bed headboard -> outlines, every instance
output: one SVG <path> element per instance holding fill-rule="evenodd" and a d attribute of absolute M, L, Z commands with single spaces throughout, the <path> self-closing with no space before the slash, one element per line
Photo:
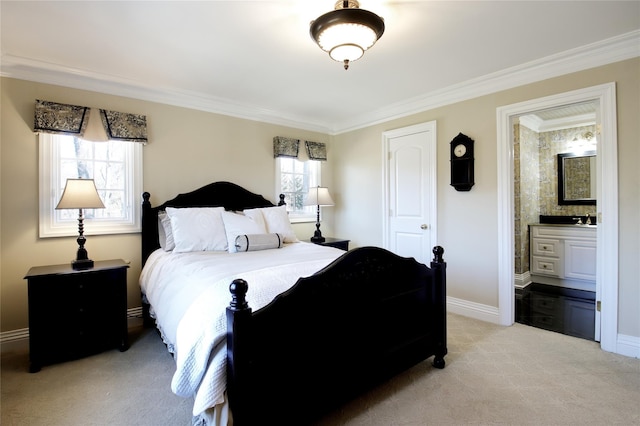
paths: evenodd
<path fill-rule="evenodd" d="M 156 207 L 152 207 L 150 201 L 150 193 L 145 191 L 142 195 L 143 199 L 142 206 L 142 262 L 143 266 L 151 253 L 160 247 L 158 231 L 158 212 L 163 210 L 167 207 L 223 207 L 227 210 L 238 211 L 251 208 L 271 207 L 276 205 L 260 195 L 253 193 L 238 185 L 228 182 L 221 181 L 212 183 L 187 193 L 180 194 L 174 198 Z M 280 194 L 278 205 L 284 205 L 284 195 Z"/>

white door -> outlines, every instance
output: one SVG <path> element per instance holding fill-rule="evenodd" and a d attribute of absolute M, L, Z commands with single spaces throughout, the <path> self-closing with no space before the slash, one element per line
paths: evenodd
<path fill-rule="evenodd" d="M 436 231 L 436 122 L 430 122 L 382 133 L 385 159 L 385 198 L 384 247 L 401 256 L 414 258 L 420 262 L 428 265 L 432 258 L 432 249 L 437 244 Z"/>

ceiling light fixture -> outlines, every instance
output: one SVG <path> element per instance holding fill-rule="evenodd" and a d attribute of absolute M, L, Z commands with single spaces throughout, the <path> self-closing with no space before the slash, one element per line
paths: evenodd
<path fill-rule="evenodd" d="M 355 0 L 339 1 L 335 3 L 335 10 L 322 15 L 315 20 L 311 22 L 310 31 L 311 36 L 323 51 L 328 52 L 331 58 L 344 64 L 345 71 L 349 68 L 349 64 L 363 56 L 364 52 L 374 45 L 383 34 L 385 29 L 384 20 L 374 13 L 359 8 L 359 2 Z"/>

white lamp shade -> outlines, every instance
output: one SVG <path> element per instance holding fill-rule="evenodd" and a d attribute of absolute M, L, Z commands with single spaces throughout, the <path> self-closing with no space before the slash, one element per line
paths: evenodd
<path fill-rule="evenodd" d="M 319 34 L 318 44 L 324 51 L 331 52 L 341 48 L 351 47 L 350 55 L 344 57 L 336 60 L 342 61 L 344 59 L 348 59 L 354 61 L 361 57 L 365 50 L 369 49 L 377 40 L 377 36 L 374 30 L 367 26 L 355 23 L 343 23 L 331 26 L 327 28 Z M 332 54 L 332 57 L 338 55 Z"/>
<path fill-rule="evenodd" d="M 311 206 L 315 205 L 320 206 L 333 206 L 334 202 L 329 193 L 328 188 L 324 187 L 314 187 L 309 189 L 307 197 L 304 202 L 304 206 Z"/>
<path fill-rule="evenodd" d="M 66 185 L 61 198 L 55 209 L 82 209 L 103 208 L 105 207 L 99 196 L 93 179 L 67 179 Z"/>

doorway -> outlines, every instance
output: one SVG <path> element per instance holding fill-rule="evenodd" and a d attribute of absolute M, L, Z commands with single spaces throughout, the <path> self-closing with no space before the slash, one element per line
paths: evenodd
<path fill-rule="evenodd" d="M 515 309 L 514 269 L 514 181 L 513 120 L 517 117 L 538 111 L 568 105 L 593 101 L 597 103 L 597 130 L 599 141 L 596 164 L 597 170 L 597 188 L 598 198 L 597 213 L 596 298 L 602 309 L 596 313 L 601 329 L 600 340 L 602 349 L 615 353 L 617 334 L 618 283 L 617 255 L 618 251 L 617 134 L 615 91 L 615 82 L 497 108 L 498 154 L 498 220 L 500 225 L 498 231 L 499 295 L 499 311 L 500 323 L 504 325 L 513 325 Z"/>
<path fill-rule="evenodd" d="M 590 340 L 599 340 L 599 323 L 596 319 L 596 230 L 595 225 L 597 201 L 596 163 L 598 143 L 596 124 L 597 101 L 591 101 L 541 110 L 512 118 L 514 138 L 514 217 L 515 257 L 515 322 Z M 579 222 L 585 226 L 575 226 Z"/>

